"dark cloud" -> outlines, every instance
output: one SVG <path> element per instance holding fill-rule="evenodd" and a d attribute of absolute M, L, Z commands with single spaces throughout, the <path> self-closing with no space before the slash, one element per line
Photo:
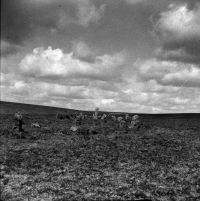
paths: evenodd
<path fill-rule="evenodd" d="M 199 39 L 181 40 L 167 42 L 163 44 L 163 50 L 168 51 L 168 52 L 174 50 L 179 50 L 181 49 L 185 51 L 185 55 L 179 56 L 172 55 L 169 59 L 176 60 L 181 60 L 186 62 L 195 63 L 200 63 L 200 37 Z"/>
<path fill-rule="evenodd" d="M 161 12 L 154 24 L 155 27 L 154 32 L 156 37 L 159 38 L 160 50 L 157 56 L 161 59 L 176 61 L 180 61 L 192 63 L 200 63 L 200 4 L 195 3 L 198 1 L 192 1 L 189 5 L 189 1 L 178 1 L 180 2 L 184 2 L 187 4 L 173 4 L 165 11 Z"/>
<path fill-rule="evenodd" d="M 181 62 L 197 64 L 197 68 L 200 61 L 200 50 L 199 46 L 197 47 L 195 47 L 199 42 L 193 46 L 192 43 L 194 42 L 188 43 L 188 46 L 186 46 L 186 41 L 182 42 L 184 43 L 175 44 L 177 43 L 167 43 L 165 44 L 157 50 L 155 52 L 155 56 L 160 60 L 177 61 Z"/>
<path fill-rule="evenodd" d="M 66 4 L 64 9 L 62 4 L 62 7 L 59 0 L 58 2 L 53 1 L 49 4 L 39 3 L 41 4 L 34 3 L 34 1 L 16 0 L 1 0 L 1 35 L 2 39 L 15 44 L 20 44 L 24 42 L 28 38 L 32 37 L 39 28 L 43 28 L 48 29 L 57 27 L 57 23 L 59 15 L 63 9 L 68 13 L 73 16 L 74 14 L 74 8 Z"/>
<path fill-rule="evenodd" d="M 200 0 L 175 0 L 177 1 L 172 1 L 172 3 L 176 2 L 174 3 L 178 2 L 176 3 L 180 2 L 181 3 L 186 3 L 189 7 L 189 9 L 192 9 L 197 6 L 195 5 L 200 2 L 198 1 Z"/>
<path fill-rule="evenodd" d="M 2 57 L 6 57 L 19 51 L 20 49 L 20 47 L 16 45 L 8 43 L 8 42 L 2 40 L 0 41 L 1 45 L 1 55 Z"/>

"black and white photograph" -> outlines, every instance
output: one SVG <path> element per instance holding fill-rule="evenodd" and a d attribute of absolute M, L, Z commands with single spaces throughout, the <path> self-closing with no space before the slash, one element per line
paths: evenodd
<path fill-rule="evenodd" d="M 0 45 L 1 49 L 0 82 L 0 201 L 160 201 L 200 201 L 200 0 L 1 0 L 1 30 Z"/>

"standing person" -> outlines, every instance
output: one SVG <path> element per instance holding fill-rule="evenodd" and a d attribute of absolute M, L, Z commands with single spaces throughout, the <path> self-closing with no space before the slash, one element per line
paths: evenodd
<path fill-rule="evenodd" d="M 99 108 L 95 108 L 95 111 L 93 115 L 93 126 L 96 126 L 97 125 L 98 117 Z"/>
<path fill-rule="evenodd" d="M 14 116 L 15 121 L 15 125 L 18 126 L 18 130 L 19 132 L 23 132 L 25 130 L 22 128 L 24 123 L 23 119 L 23 115 L 19 112 L 16 112 Z"/>

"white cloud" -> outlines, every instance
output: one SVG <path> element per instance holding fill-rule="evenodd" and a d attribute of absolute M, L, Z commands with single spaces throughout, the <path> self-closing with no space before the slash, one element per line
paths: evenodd
<path fill-rule="evenodd" d="M 193 10 L 190 10 L 187 5 L 188 4 L 180 5 L 176 5 L 172 4 L 169 6 L 169 10 L 161 13 L 160 18 L 156 24 L 156 26 L 155 24 L 156 31 L 160 32 L 161 36 L 166 40 L 171 40 L 196 38 L 200 38 L 200 7 L 199 3 Z"/>
<path fill-rule="evenodd" d="M 95 56 L 95 63 L 90 63 L 82 61 L 77 58 L 73 57 L 73 52 L 65 54 L 61 49 L 53 49 L 50 47 L 45 50 L 42 48 L 35 48 L 32 54 L 26 55 L 20 64 L 20 68 L 22 72 L 28 76 L 34 77 L 45 78 L 51 77 L 52 78 L 60 77 L 61 78 L 87 78 L 99 80 L 112 80 L 121 76 L 122 68 L 125 64 L 125 58 L 123 53 L 118 53 L 113 55 L 109 55 Z"/>
<path fill-rule="evenodd" d="M 78 109 L 92 110 L 96 107 L 100 107 L 101 110 L 132 112 L 148 112 L 152 113 L 161 112 L 181 112 L 184 108 L 184 112 L 197 112 L 199 108 L 200 92 L 193 88 L 173 87 L 163 86 L 151 81 L 147 84 L 139 83 L 133 81 L 131 84 L 126 87 L 119 86 L 118 90 L 112 91 L 105 90 L 96 85 L 83 86 L 85 85 L 76 86 L 64 84 L 51 83 L 43 81 L 39 81 L 34 79 L 29 82 L 22 79 L 17 79 L 13 76 L 9 75 L 11 79 L 3 85 L 1 85 L 1 90 L 2 94 L 1 96 L 2 100 L 31 103 Z"/>
<path fill-rule="evenodd" d="M 200 69 L 197 65 L 193 64 L 186 64 L 181 62 L 173 61 L 162 61 L 155 59 L 150 59 L 142 64 L 140 70 L 140 75 L 143 80 L 154 80 L 161 84 L 162 85 L 175 86 L 196 87 L 200 87 Z"/>
<path fill-rule="evenodd" d="M 156 40 L 158 40 L 160 45 L 155 52 L 157 58 L 162 60 L 171 61 L 184 62 L 189 64 L 192 63 L 197 65 L 198 68 L 200 61 L 200 4 L 197 3 L 190 7 L 186 4 L 173 4 L 169 5 L 168 10 L 161 12 L 159 17 L 154 24 L 154 32 Z"/>
<path fill-rule="evenodd" d="M 187 68 L 182 70 L 178 72 L 173 72 L 165 75 L 162 80 L 163 83 L 171 85 L 177 85 L 193 87 L 200 87 L 200 69 L 195 67 L 189 67 Z"/>
<path fill-rule="evenodd" d="M 60 49 L 44 48 L 35 48 L 32 53 L 26 55 L 19 64 L 19 70 L 16 65 L 15 71 L 10 70 L 7 74 L 1 72 L 1 96 L 2 100 L 39 104 L 78 109 L 91 110 L 98 106 L 101 110 L 132 112 L 148 112 L 152 113 L 161 112 L 182 112 L 184 108 L 184 112 L 197 112 L 199 108 L 200 91 L 198 91 L 199 79 L 199 68 L 191 64 L 185 65 L 181 62 L 177 62 L 161 61 L 154 59 L 128 66 L 124 53 L 116 53 L 112 55 L 100 55 L 94 54 L 94 62 L 87 62 L 80 59 L 74 55 L 74 51 L 79 49 L 79 57 L 88 47 L 88 54 L 82 56 L 88 56 L 92 50 L 87 44 L 77 42 L 73 48 L 73 52 L 65 53 Z M 182 86 L 180 86 L 185 80 L 188 81 Z M 137 80 L 139 75 L 142 81 Z"/>

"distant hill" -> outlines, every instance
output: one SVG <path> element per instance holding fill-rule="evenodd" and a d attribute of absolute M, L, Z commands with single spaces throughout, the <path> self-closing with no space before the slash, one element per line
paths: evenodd
<path fill-rule="evenodd" d="M 0 114 L 13 114 L 18 111 L 20 111 L 26 114 L 42 114 L 49 115 L 47 114 L 65 113 L 69 113 L 80 112 L 79 110 L 62 108 L 46 106 L 29 104 L 19 103 L 10 102 L 0 101 Z M 179 119 L 185 118 L 194 119 L 199 119 L 200 121 L 200 113 L 191 113 L 165 114 L 144 114 L 140 113 L 139 115 L 140 115 L 144 118 L 152 118 L 157 119 L 162 118 Z M 123 112 L 110 112 L 113 114 L 119 115 L 123 115 Z M 85 113 L 90 113 L 93 111 L 85 111 Z"/>
<path fill-rule="evenodd" d="M 46 106 L 36 105 L 20 103 L 8 102 L 0 101 L 0 114 L 13 114 L 18 111 L 20 111 L 24 113 L 33 114 L 48 114 L 65 113 L 71 113 L 76 111 L 78 110 L 76 110 L 61 108 Z"/>

